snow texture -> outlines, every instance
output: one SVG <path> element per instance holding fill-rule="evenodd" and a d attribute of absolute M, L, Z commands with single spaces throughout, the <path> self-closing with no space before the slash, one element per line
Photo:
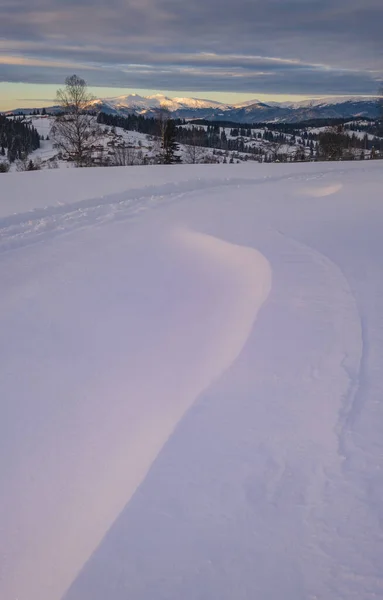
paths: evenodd
<path fill-rule="evenodd" d="M 383 476 L 382 407 L 383 313 L 382 165 L 371 161 L 359 164 L 332 164 L 136 167 L 113 169 L 74 169 L 2 175 L 0 193 L 0 598 L 6 600 L 255 600 L 371 600 L 383 597 Z"/>

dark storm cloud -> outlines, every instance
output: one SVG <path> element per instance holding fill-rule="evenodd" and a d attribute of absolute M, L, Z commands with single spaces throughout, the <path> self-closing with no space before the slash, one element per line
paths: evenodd
<path fill-rule="evenodd" d="M 0 80 L 61 83 L 68 71 L 82 73 L 92 85 L 252 92 L 321 94 L 330 93 L 374 93 L 383 75 L 383 45 L 381 27 L 383 16 L 383 0 L 277 0 L 239 0 L 227 3 L 220 0 L 111 0 L 107 3 L 100 0 L 0 0 L 1 13 L 0 34 L 2 52 Z"/>

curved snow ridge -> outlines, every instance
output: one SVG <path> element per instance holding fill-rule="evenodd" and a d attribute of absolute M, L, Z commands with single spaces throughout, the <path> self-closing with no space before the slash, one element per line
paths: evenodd
<path fill-rule="evenodd" d="M 356 540 L 363 539 L 349 513 L 350 501 L 342 467 L 344 462 L 338 439 L 342 411 L 353 401 L 353 377 L 357 377 L 363 349 L 357 305 L 349 285 L 337 264 L 307 244 L 271 229 L 259 241 L 273 268 L 273 285 L 270 298 L 243 355 L 222 381 L 206 392 L 203 416 L 192 410 L 188 413 L 190 427 L 170 439 L 168 455 L 156 469 L 154 487 L 145 487 L 136 502 L 132 502 L 64 598 L 68 600 L 123 598 L 146 599 L 155 595 L 166 599 L 180 597 L 180 580 L 187 596 L 188 581 L 196 579 L 195 589 L 204 589 L 203 567 L 210 562 L 223 567 L 208 593 L 212 598 L 229 597 L 232 590 L 241 590 L 242 596 L 280 598 L 350 598 L 351 594 L 340 594 L 348 580 L 346 571 L 355 573 L 356 565 L 363 565 Z M 218 271 L 223 264 L 237 271 L 238 260 L 245 272 L 258 276 L 249 252 L 233 253 L 218 240 L 185 230 L 176 230 L 177 249 L 188 248 L 206 271 L 206 285 L 212 285 L 213 272 L 202 261 L 216 256 Z M 242 328 L 241 344 L 250 326 L 251 310 L 241 293 L 241 303 L 236 302 L 237 311 L 249 312 L 242 324 L 237 315 L 232 324 Z M 231 351 L 220 365 L 228 364 L 235 354 L 232 333 L 225 329 Z M 234 289 L 213 286 L 219 293 L 215 307 Z M 358 563 L 346 562 L 351 553 L 358 558 Z M 195 530 L 198 544 L 191 542 Z"/>
<path fill-rule="evenodd" d="M 172 236 L 180 245 L 191 251 L 203 261 L 207 259 L 218 262 L 227 269 L 231 270 L 233 275 L 233 282 L 226 292 L 226 297 L 233 297 L 233 314 L 229 329 L 217 329 L 214 342 L 218 344 L 218 340 L 222 339 L 218 346 L 222 349 L 216 356 L 212 353 L 211 361 L 215 360 L 215 365 L 210 367 L 212 373 L 215 372 L 215 378 L 220 375 L 237 359 L 251 332 L 259 311 L 269 296 L 272 285 L 272 272 L 270 264 L 264 255 L 254 248 L 236 245 L 206 234 L 183 228 L 174 229 Z M 214 379 L 210 377 L 209 386 Z M 221 298 L 221 302 L 228 301 Z M 217 275 L 212 273 L 213 278 Z"/>
<path fill-rule="evenodd" d="M 16 324 L 27 338 L 34 332 L 44 342 L 31 349 L 16 342 L 3 358 L 3 376 L 0 380 L 0 394 L 6 403 L 5 421 L 0 422 L 0 456 L 7 456 L 7 465 L 2 471 L 3 492 L 0 498 L 0 524 L 2 545 L 7 551 L 7 567 L 0 582 L 0 598 L 28 598 L 32 600 L 59 600 L 76 577 L 133 495 L 176 426 L 201 393 L 236 360 L 248 338 L 257 316 L 271 289 L 271 270 L 268 261 L 255 249 L 237 246 L 211 236 L 180 229 L 161 233 L 148 245 L 145 235 L 133 243 L 122 236 L 111 238 L 105 228 L 85 243 L 79 257 L 74 233 L 71 248 L 57 239 L 54 258 L 47 257 L 38 284 L 31 295 L 28 282 L 34 275 L 28 263 L 14 275 L 11 294 L 18 290 L 12 310 L 0 311 L 0 326 L 5 335 L 14 335 Z M 43 246 L 34 246 L 31 261 L 38 265 L 44 252 Z M 22 374 L 16 381 L 12 374 L 15 363 L 25 365 Z M 58 279 L 55 266 L 62 258 L 63 268 Z"/>

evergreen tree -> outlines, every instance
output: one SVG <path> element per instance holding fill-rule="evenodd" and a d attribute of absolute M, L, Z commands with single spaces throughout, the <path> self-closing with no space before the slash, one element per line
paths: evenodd
<path fill-rule="evenodd" d="M 0 115 L 0 139 L 1 155 L 5 157 L 5 149 L 7 149 L 7 155 L 10 162 L 20 158 L 26 155 L 40 147 L 40 137 L 36 129 L 29 123 L 23 121 L 23 118 L 10 118 Z"/>
<path fill-rule="evenodd" d="M 176 154 L 179 149 L 176 139 L 176 128 L 172 119 L 167 119 L 164 125 L 162 137 L 163 159 L 163 164 L 175 164 L 181 162 L 180 156 Z"/>
<path fill-rule="evenodd" d="M 338 126 L 329 128 L 319 135 L 319 142 L 318 153 L 320 157 L 326 160 L 340 160 L 348 143 L 348 137 L 343 132 L 343 126 Z"/>

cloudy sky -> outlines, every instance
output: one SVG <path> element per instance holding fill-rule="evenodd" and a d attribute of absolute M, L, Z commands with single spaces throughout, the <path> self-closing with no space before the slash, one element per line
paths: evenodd
<path fill-rule="evenodd" d="M 248 98 L 299 95 L 306 96 L 375 94 L 383 79 L 383 0 L 8 0 L 0 0 L 0 109 L 22 104 L 43 105 L 54 97 L 54 91 L 69 74 L 75 73 L 85 78 L 91 86 L 103 87 L 98 96 L 118 95 L 128 90 L 170 91 L 174 95 L 189 95 L 231 101 Z"/>

